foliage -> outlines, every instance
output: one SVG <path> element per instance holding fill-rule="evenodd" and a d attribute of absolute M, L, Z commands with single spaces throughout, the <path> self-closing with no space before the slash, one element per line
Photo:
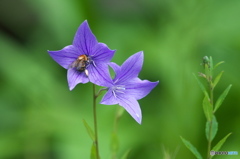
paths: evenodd
<path fill-rule="evenodd" d="M 225 91 L 220 95 L 215 104 L 214 97 L 214 90 L 219 81 L 222 76 L 223 71 L 218 74 L 214 79 L 213 74 L 214 69 L 218 66 L 224 62 L 219 62 L 217 65 L 213 66 L 213 60 L 211 56 L 210 57 L 204 56 L 203 58 L 203 62 L 202 64 L 205 70 L 205 72 L 203 73 L 199 73 L 199 77 L 200 76 L 206 80 L 208 86 L 207 90 L 204 86 L 200 80 L 194 75 L 197 80 L 198 83 L 204 94 L 203 105 L 204 114 L 205 114 L 207 120 L 206 125 L 205 131 L 207 140 L 208 142 L 207 158 L 210 159 L 214 156 L 209 153 L 213 150 L 218 151 L 231 133 L 230 133 L 225 137 L 221 140 L 218 143 L 213 149 L 212 146 L 212 142 L 217 133 L 218 129 L 218 123 L 216 119 L 215 114 L 216 111 L 220 106 L 227 95 L 232 85 L 229 85 Z M 181 137 L 182 140 L 185 145 L 198 159 L 202 158 L 198 151 L 197 150 L 190 142 L 186 140 Z"/>

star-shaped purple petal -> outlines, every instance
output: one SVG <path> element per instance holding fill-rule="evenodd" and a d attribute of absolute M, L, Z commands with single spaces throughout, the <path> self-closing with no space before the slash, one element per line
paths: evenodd
<path fill-rule="evenodd" d="M 110 50 L 106 44 L 98 42 L 95 36 L 92 32 L 86 19 L 80 26 L 77 31 L 73 40 L 73 44 L 65 47 L 61 50 L 55 51 L 48 51 L 51 57 L 60 65 L 64 68 L 68 70 L 67 77 L 70 91 L 77 85 L 77 84 L 91 82 L 98 85 L 101 85 L 105 83 L 104 81 L 109 82 L 111 80 L 109 75 L 107 63 L 111 60 L 116 50 Z"/>
<path fill-rule="evenodd" d="M 120 66 L 114 63 L 112 63 L 108 64 L 112 67 L 116 74 L 114 79 L 109 83 L 102 84 L 108 88 L 107 92 L 104 96 L 101 102 L 101 104 L 110 105 L 118 104 L 123 107 L 124 107 L 127 112 L 140 124 L 141 124 L 142 117 L 141 110 L 139 104 L 137 100 L 138 100 L 144 97 L 148 94 L 149 94 L 152 89 L 159 83 L 157 82 L 151 82 L 147 80 L 142 80 L 137 77 L 142 68 L 143 60 L 143 52 L 138 52 L 130 57 Z"/>

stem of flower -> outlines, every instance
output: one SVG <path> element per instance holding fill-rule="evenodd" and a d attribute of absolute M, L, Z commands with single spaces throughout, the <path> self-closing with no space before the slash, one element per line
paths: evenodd
<path fill-rule="evenodd" d="M 115 116 L 113 128 L 113 132 L 112 132 L 114 136 L 115 134 L 117 138 L 117 129 L 118 115 L 118 106 L 116 112 Z M 116 149 L 112 149 L 112 155 L 111 159 L 116 159 L 117 157 L 116 158 L 117 153 Z M 113 142 L 117 142 L 115 141 L 110 141 Z"/>
<path fill-rule="evenodd" d="M 214 89 L 212 79 L 213 75 L 212 77 L 212 69 L 211 67 L 208 75 L 207 74 L 208 78 L 209 91 L 210 97 L 210 103 L 213 111 L 213 105 L 214 107 L 213 102 L 213 91 Z M 212 157 L 210 154 L 211 148 L 211 144 L 212 140 L 211 139 L 212 135 L 211 137 L 212 133 L 212 118 L 209 122 L 209 127 L 208 142 L 208 148 L 207 155 L 207 159 L 211 159 Z M 214 111 L 213 114 L 214 116 Z M 211 60 L 210 62 L 212 62 Z M 211 64 L 209 65 L 211 66 Z"/>
<path fill-rule="evenodd" d="M 209 127 L 208 142 L 208 148 L 207 155 L 207 159 L 211 159 L 210 150 L 211 152 L 211 141 L 212 127 L 212 118 L 210 122 L 209 120 L 210 124 L 209 122 Z M 210 85 L 210 102 L 212 106 L 213 109 L 213 88 L 212 90 Z"/>
<path fill-rule="evenodd" d="M 96 155 L 97 159 L 100 159 L 99 153 L 98 140 L 97 125 L 97 121 L 96 106 L 96 100 L 98 96 L 96 93 L 96 89 L 94 83 L 93 86 L 93 111 L 94 123 L 95 141 L 94 141 L 96 148 Z"/>

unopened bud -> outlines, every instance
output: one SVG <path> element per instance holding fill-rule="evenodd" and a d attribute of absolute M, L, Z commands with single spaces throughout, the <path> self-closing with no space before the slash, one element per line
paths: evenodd
<path fill-rule="evenodd" d="M 203 57 L 203 62 L 204 64 L 208 64 L 210 61 L 208 57 L 206 56 Z"/>
<path fill-rule="evenodd" d="M 209 68 L 210 66 L 210 61 L 208 57 L 206 56 L 204 56 L 203 59 L 203 64 L 204 68 Z"/>

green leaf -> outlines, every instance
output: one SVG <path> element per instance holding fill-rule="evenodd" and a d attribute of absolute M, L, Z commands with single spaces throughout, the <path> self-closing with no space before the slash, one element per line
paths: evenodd
<path fill-rule="evenodd" d="M 218 129 L 218 124 L 215 116 L 213 116 L 212 121 L 207 121 L 206 124 L 206 130 L 205 128 L 206 133 L 206 137 L 208 141 L 210 140 L 211 141 L 213 140 L 217 133 Z M 210 136 L 210 138 L 211 139 L 209 139 L 209 134 Z M 210 134 L 210 130 L 211 130 L 211 134 Z"/>
<path fill-rule="evenodd" d="M 213 83 L 213 88 L 216 86 L 221 78 L 222 75 L 224 71 L 221 71 L 216 77 Z"/>
<path fill-rule="evenodd" d="M 204 86 L 201 82 L 197 77 L 195 74 L 193 74 L 197 81 L 201 89 L 205 95 L 206 96 L 209 98 L 209 96 Z"/>
<path fill-rule="evenodd" d="M 214 112 L 216 112 L 216 111 L 221 105 L 227 95 L 229 91 L 232 86 L 233 85 L 229 85 L 220 96 L 217 100 L 215 104 Z"/>
<path fill-rule="evenodd" d="M 203 107 L 204 113 L 207 119 L 207 121 L 211 121 L 213 116 L 213 109 L 211 104 L 209 98 L 205 96 L 203 100 Z"/>
<path fill-rule="evenodd" d="M 113 132 L 111 138 L 111 145 L 110 146 L 112 154 L 116 154 L 119 148 L 119 142 L 118 137 L 116 132 Z"/>
<path fill-rule="evenodd" d="M 127 159 L 128 156 L 131 150 L 130 148 L 129 150 L 127 150 L 124 154 L 121 159 Z"/>
<path fill-rule="evenodd" d="M 213 69 L 217 68 L 220 64 L 224 63 L 224 61 L 220 61 L 222 62 L 217 63 L 214 67 Z"/>
<path fill-rule="evenodd" d="M 222 140 L 221 140 L 216 144 L 212 150 L 215 151 L 219 151 L 222 146 L 225 142 L 226 140 L 232 133 L 227 134 Z"/>
<path fill-rule="evenodd" d="M 83 122 L 88 134 L 92 140 L 93 141 L 95 141 L 95 136 L 93 130 L 91 128 L 83 118 Z"/>
<path fill-rule="evenodd" d="M 182 141 L 189 150 L 194 154 L 197 159 L 202 159 L 202 157 L 195 147 L 188 141 L 184 139 L 184 138 L 180 136 L 180 137 Z"/>
<path fill-rule="evenodd" d="M 89 158 L 93 159 L 97 159 L 96 148 L 96 144 L 93 142 L 91 149 L 91 156 L 90 154 L 91 157 Z"/>

